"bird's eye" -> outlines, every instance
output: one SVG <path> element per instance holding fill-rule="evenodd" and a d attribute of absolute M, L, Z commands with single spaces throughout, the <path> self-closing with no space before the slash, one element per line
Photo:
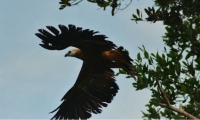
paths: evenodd
<path fill-rule="evenodd" d="M 72 51 L 68 51 L 68 54 L 72 53 L 70 52 Z"/>

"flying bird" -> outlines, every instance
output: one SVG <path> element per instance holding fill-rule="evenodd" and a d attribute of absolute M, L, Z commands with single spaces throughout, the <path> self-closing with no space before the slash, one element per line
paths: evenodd
<path fill-rule="evenodd" d="M 115 76 L 114 72 L 111 68 L 119 68 L 123 69 L 135 79 L 135 69 L 131 59 L 128 54 L 123 47 L 117 47 L 112 41 L 106 40 L 107 36 L 97 34 L 98 32 L 91 30 L 87 29 L 83 30 L 82 28 L 71 25 L 67 27 L 63 25 L 59 25 L 60 33 L 55 27 L 51 26 L 47 26 L 47 28 L 50 32 L 43 29 L 38 29 L 39 33 L 36 33 L 36 36 L 42 40 L 42 44 L 39 45 L 44 48 L 50 50 L 61 50 L 65 49 L 70 46 L 76 47 L 74 48 L 64 55 L 66 56 L 75 57 L 83 61 L 83 64 L 79 74 L 75 83 L 69 91 L 65 94 L 61 100 L 62 104 L 50 113 L 57 112 L 51 119 L 87 119 L 91 117 L 91 113 L 97 114 L 102 112 L 101 107 L 107 107 L 108 103 L 112 103 L 111 102 L 119 89 L 119 88 L 115 81 Z"/>

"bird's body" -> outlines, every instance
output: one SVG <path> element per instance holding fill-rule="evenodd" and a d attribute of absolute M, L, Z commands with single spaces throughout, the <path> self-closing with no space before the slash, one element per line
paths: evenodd
<path fill-rule="evenodd" d="M 43 44 L 39 44 L 43 47 L 49 50 L 62 50 L 70 46 L 76 47 L 68 52 L 65 56 L 75 57 L 84 61 L 81 70 L 75 83 L 73 87 L 64 95 L 62 99 L 63 101 L 61 105 L 52 112 L 57 111 L 53 118 L 58 119 L 86 119 L 91 117 L 91 113 L 101 113 L 101 107 L 106 107 L 107 103 L 111 102 L 118 91 L 119 90 L 118 86 L 115 82 L 114 73 L 111 68 L 121 68 L 134 77 L 135 72 L 134 67 L 131 62 L 132 60 L 127 53 L 123 51 L 123 47 L 117 47 L 112 41 L 105 40 L 106 36 L 102 35 L 94 35 L 98 33 L 87 29 L 83 30 L 70 24 L 68 28 L 60 24 L 59 26 L 61 33 L 53 27 L 49 26 L 46 27 L 55 35 L 53 35 L 45 30 L 41 29 L 39 31 L 40 33 L 35 34 L 42 40 Z"/>

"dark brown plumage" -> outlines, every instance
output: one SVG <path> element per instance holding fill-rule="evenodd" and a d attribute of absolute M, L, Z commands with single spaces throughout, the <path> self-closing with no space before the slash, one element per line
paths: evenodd
<path fill-rule="evenodd" d="M 122 68 L 134 77 L 134 67 L 131 62 L 132 60 L 127 53 L 123 51 L 123 47 L 117 48 L 115 44 L 110 41 L 104 39 L 108 38 L 104 35 L 97 35 L 94 31 L 86 29 L 87 30 L 82 30 L 82 28 L 76 27 L 74 25 L 70 25 L 67 27 L 59 24 L 59 26 L 61 33 L 55 28 L 51 26 L 46 27 L 54 34 L 52 34 L 47 31 L 43 29 L 37 30 L 41 33 L 36 33 L 36 35 L 42 40 L 42 44 L 39 44 L 44 48 L 50 50 L 62 50 L 70 46 L 78 48 L 73 50 L 66 54 L 66 56 L 71 56 L 76 57 L 84 61 L 81 70 L 75 83 L 73 87 L 63 96 L 62 100 L 62 104 L 52 112 L 56 112 L 52 119 L 86 119 L 91 117 L 91 112 L 96 114 L 101 113 L 101 107 L 107 107 L 107 104 L 111 102 L 116 94 L 118 92 L 119 88 L 115 81 L 114 74 L 113 70 L 110 68 Z"/>

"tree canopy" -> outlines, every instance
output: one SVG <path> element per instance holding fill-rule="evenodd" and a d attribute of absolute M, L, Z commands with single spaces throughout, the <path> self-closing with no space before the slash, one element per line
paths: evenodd
<path fill-rule="evenodd" d="M 146 104 L 147 112 L 143 112 L 143 118 L 148 119 L 159 119 L 163 118 L 172 119 L 196 119 L 200 118 L 200 71 L 200 36 L 199 38 L 200 30 L 200 0 L 155 0 L 155 6 L 146 8 L 144 10 L 148 17 L 144 19 L 142 16 L 142 10 L 136 9 L 136 14 L 132 14 L 132 20 L 136 22 L 141 21 L 148 21 L 152 23 L 159 21 L 163 21 L 163 25 L 165 25 L 166 32 L 162 39 L 165 44 L 163 51 L 158 51 L 155 53 L 149 53 L 144 46 L 137 47 L 142 51 L 138 53 L 134 63 L 135 63 L 137 71 L 137 81 L 133 83 L 133 87 L 137 90 L 148 89 L 152 92 L 151 100 Z M 88 0 L 88 2 L 95 3 L 100 7 L 106 8 L 111 6 L 112 10 L 111 12 L 113 16 L 115 12 L 120 9 L 122 10 L 121 6 L 124 1 L 118 0 Z M 83 0 L 61 0 L 61 5 L 60 10 L 68 6 L 73 6 L 78 4 Z M 122 74 L 127 74 L 126 72 L 120 69 L 117 75 Z M 130 0 L 128 4 L 125 4 L 124 8 L 128 7 L 132 0 Z M 128 74 L 126 78 L 131 78 Z"/>
<path fill-rule="evenodd" d="M 156 7 L 152 7 L 144 8 L 145 12 L 148 16 L 146 20 L 154 23 L 157 21 L 163 21 L 163 24 L 166 25 L 166 32 L 164 37 L 163 35 L 163 41 L 166 45 L 163 51 L 160 51 L 156 53 L 149 53 L 146 51 L 144 46 L 139 48 L 144 54 L 138 53 L 136 61 L 136 65 L 138 69 L 138 80 L 135 84 L 134 82 L 133 85 L 137 90 L 148 88 L 152 91 L 152 98 L 146 106 L 148 107 L 148 113 L 143 113 L 144 117 L 149 119 L 153 118 L 156 119 L 160 119 L 161 117 L 165 117 L 169 119 L 195 119 L 200 118 L 200 96 L 199 98 L 200 90 L 199 86 L 200 84 L 199 78 L 200 62 L 200 42 L 199 37 L 200 29 L 199 25 L 200 21 L 200 2 L 197 0 L 156 0 L 155 3 Z M 133 14 L 133 21 L 142 21 L 143 19 L 141 13 L 141 11 L 137 9 L 137 14 Z M 175 107 L 179 105 L 179 108 Z"/>

